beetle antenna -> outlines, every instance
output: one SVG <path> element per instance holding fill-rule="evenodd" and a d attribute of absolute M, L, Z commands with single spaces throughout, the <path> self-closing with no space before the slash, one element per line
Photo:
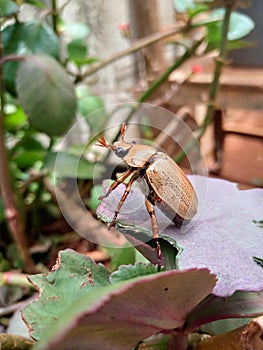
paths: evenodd
<path fill-rule="evenodd" d="M 106 142 L 106 141 L 103 135 L 101 135 L 97 141 L 99 142 L 95 145 L 108 148 L 109 146 Z"/>
<path fill-rule="evenodd" d="M 125 133 L 127 126 L 126 122 L 125 124 L 124 122 L 121 127 L 121 140 L 124 141 Z"/>

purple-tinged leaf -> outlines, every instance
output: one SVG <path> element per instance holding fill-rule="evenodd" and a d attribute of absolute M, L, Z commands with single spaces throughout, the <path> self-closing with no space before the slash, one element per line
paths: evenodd
<path fill-rule="evenodd" d="M 182 327 L 185 321 L 186 315 L 207 296 L 210 294 L 216 282 L 215 276 L 210 274 L 207 269 L 193 269 L 182 271 L 177 270 L 161 272 L 116 283 L 109 286 L 103 286 L 95 288 L 93 293 L 88 291 L 80 296 L 76 295 L 67 308 L 57 317 L 53 314 L 54 320 L 42 334 L 40 341 L 36 346 L 35 350 L 54 349 L 58 350 L 65 349 L 92 350 L 96 349 L 111 350 L 124 350 L 129 349 L 141 340 L 162 331 L 173 332 L 174 328 Z M 44 305 L 39 300 L 38 307 L 43 309 Z"/>
<path fill-rule="evenodd" d="M 179 229 L 169 222 L 165 215 L 156 208 L 156 214 L 162 238 L 175 241 L 179 251 L 177 258 L 177 265 L 180 270 L 192 268 L 207 268 L 218 276 L 218 282 L 213 291 L 216 296 L 229 296 L 239 290 L 244 291 L 263 291 L 263 269 L 258 262 L 263 258 L 263 230 L 253 222 L 263 219 L 263 189 L 239 190 L 236 184 L 227 181 L 197 176 L 193 176 L 189 178 L 194 183 L 200 205 L 196 217 L 188 224 Z M 146 242 L 152 238 L 151 223 L 148 214 L 144 206 L 144 196 L 137 186 L 133 186 L 132 190 L 122 208 L 118 217 L 117 225 L 122 232 L 131 234 L 135 233 L 135 238 Z M 98 216 L 107 222 L 113 217 L 116 206 L 124 190 L 124 185 L 121 184 L 105 199 L 101 203 L 97 211 Z M 207 186 L 206 195 L 204 199 L 204 187 Z"/>
<path fill-rule="evenodd" d="M 263 292 L 237 292 L 227 298 L 210 295 L 205 299 L 191 311 L 187 317 L 184 329 L 188 332 L 190 332 L 198 328 L 204 324 L 215 321 L 220 319 L 248 317 L 254 317 L 262 315 L 263 311 Z"/>

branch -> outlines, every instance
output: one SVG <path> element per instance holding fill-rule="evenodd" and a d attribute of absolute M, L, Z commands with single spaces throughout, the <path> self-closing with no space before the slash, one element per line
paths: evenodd
<path fill-rule="evenodd" d="M 18 209 L 14 192 L 10 181 L 11 177 L 9 171 L 9 166 L 7 156 L 7 152 L 5 147 L 4 130 L 4 119 L 5 111 L 4 113 L 5 99 L 5 87 L 4 80 L 3 65 L 0 64 L 0 99 L 1 103 L 0 116 L 0 192 L 3 200 L 3 204 L 5 209 L 5 215 L 7 224 L 15 242 L 16 242 L 21 258 L 25 271 L 30 272 L 35 272 L 34 263 L 30 254 L 28 250 L 27 243 L 21 218 L 20 213 Z M 0 62 L 3 57 L 3 51 L 2 36 L 0 31 Z"/>
<path fill-rule="evenodd" d="M 206 113 L 204 120 L 200 128 L 197 129 L 194 133 L 195 138 L 192 138 L 188 145 L 186 145 L 185 149 L 178 153 L 176 157 L 176 162 L 180 162 L 184 159 L 186 154 L 193 148 L 196 143 L 196 139 L 200 139 L 204 134 L 208 126 L 214 121 L 215 105 L 218 92 L 220 85 L 219 79 L 224 65 L 226 61 L 227 45 L 227 36 L 229 28 L 230 19 L 231 13 L 235 4 L 235 0 L 229 0 L 226 9 L 223 21 L 219 51 L 218 59 L 217 57 L 216 63 L 212 82 L 210 86 L 208 97 L 208 101 Z"/>
<path fill-rule="evenodd" d="M 21 61 L 25 60 L 27 56 L 10 55 L 9 55 L 7 55 L 5 56 L 0 58 L 0 65 L 4 65 L 6 62 L 15 61 Z"/>
<path fill-rule="evenodd" d="M 199 131 L 197 138 L 199 138 L 203 135 L 206 130 L 207 126 L 211 124 L 214 118 L 215 106 L 217 95 L 220 85 L 219 79 L 224 65 L 226 61 L 226 57 L 227 49 L 226 50 L 228 38 L 227 38 L 229 27 L 231 13 L 235 4 L 235 0 L 231 0 L 226 7 L 225 15 L 224 16 L 222 29 L 220 45 L 219 50 L 219 55 L 217 59 L 216 58 L 216 63 L 212 82 L 210 86 L 208 98 L 208 104 L 205 118 L 202 126 Z"/>
<path fill-rule="evenodd" d="M 32 284 L 28 281 L 27 276 L 27 275 L 22 273 L 10 271 L 6 271 L 8 272 L 4 272 L 0 273 L 0 287 L 6 285 L 13 285 L 17 286 L 28 287 L 31 289 L 33 289 L 33 288 Z"/>
<path fill-rule="evenodd" d="M 199 46 L 200 46 L 203 41 L 203 39 L 201 39 L 193 44 L 190 48 L 186 49 L 185 53 L 174 62 L 174 64 L 169 67 L 160 77 L 156 79 L 146 91 L 140 96 L 138 100 L 139 104 L 144 102 L 149 99 L 149 98 L 168 78 L 172 72 L 178 68 L 188 59 L 195 54 L 195 52 Z"/>
<path fill-rule="evenodd" d="M 48 178 L 44 178 L 44 184 L 46 188 L 55 200 L 56 199 L 61 207 L 62 211 L 65 215 L 70 221 L 70 225 L 74 228 L 75 232 L 79 233 L 83 237 L 88 240 L 96 243 L 103 246 L 108 245 L 117 247 L 121 247 L 125 244 L 126 240 L 123 235 L 113 228 L 109 231 L 105 225 L 97 221 L 88 210 L 81 208 L 75 201 L 70 198 L 57 186 L 52 185 Z"/>
<path fill-rule="evenodd" d="M 87 71 L 82 75 L 82 79 L 83 79 L 103 68 L 108 65 L 121 58 L 128 55 L 140 50 L 152 44 L 157 42 L 168 38 L 169 37 L 179 33 L 184 33 L 192 29 L 192 27 L 188 24 L 184 25 L 177 25 L 175 28 L 164 31 L 166 32 L 152 34 L 136 42 L 128 48 L 117 53 L 107 59 L 104 60 L 96 64 Z"/>

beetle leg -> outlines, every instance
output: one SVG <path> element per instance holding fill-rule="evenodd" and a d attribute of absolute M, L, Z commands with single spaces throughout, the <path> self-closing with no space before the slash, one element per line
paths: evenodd
<path fill-rule="evenodd" d="M 114 225 L 120 210 L 128 195 L 130 193 L 131 187 L 133 183 L 138 177 L 140 173 L 136 170 L 133 170 L 132 176 L 127 184 L 126 189 L 121 198 L 118 204 L 116 210 L 115 208 L 115 213 L 113 218 L 111 222 L 110 223 L 110 227 L 113 227 Z M 129 174 L 132 172 L 131 170 Z"/>
<path fill-rule="evenodd" d="M 128 176 L 134 171 L 133 169 L 129 169 L 123 174 L 113 183 L 111 185 L 108 189 L 105 195 L 100 196 L 99 199 L 99 200 L 103 200 L 102 199 L 107 197 L 119 184 L 123 183 Z"/>
<path fill-rule="evenodd" d="M 158 226 L 154 210 L 153 206 L 150 201 L 146 198 L 145 200 L 145 204 L 148 212 L 151 218 L 152 227 L 153 233 L 153 237 L 154 239 L 158 239 L 159 238 L 158 227 Z"/>
<path fill-rule="evenodd" d="M 153 233 L 153 237 L 156 243 L 157 254 L 158 258 L 158 267 L 160 268 L 162 264 L 162 256 L 161 249 L 159 241 L 159 232 L 158 225 L 155 213 L 153 206 L 150 201 L 146 198 L 145 201 L 145 205 L 149 214 L 151 218 L 152 229 Z"/>

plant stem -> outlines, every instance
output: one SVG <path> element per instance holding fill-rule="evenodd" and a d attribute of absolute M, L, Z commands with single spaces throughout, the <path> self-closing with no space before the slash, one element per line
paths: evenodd
<path fill-rule="evenodd" d="M 130 112 L 126 118 L 126 122 L 128 122 L 139 107 L 142 103 L 149 99 L 152 94 L 167 80 L 169 76 L 174 70 L 178 68 L 189 58 L 195 54 L 196 49 L 200 46 L 203 41 L 203 39 L 201 39 L 193 44 L 193 46 L 187 49 L 186 49 L 185 53 L 174 62 L 174 64 L 167 68 L 167 69 L 160 77 L 156 79 L 146 91 L 138 98 L 137 103 L 134 107 L 132 106 Z M 108 152 L 105 157 L 104 160 L 108 158 L 110 154 L 110 152 Z M 120 135 L 120 131 L 116 136 L 115 140 L 116 138 L 117 140 Z"/>
<path fill-rule="evenodd" d="M 223 21 L 219 51 L 219 55 L 216 61 L 214 73 L 213 80 L 212 84 L 210 86 L 208 98 L 209 98 L 207 108 L 206 115 L 202 126 L 199 132 L 200 134 L 196 137 L 201 137 L 204 133 L 208 125 L 212 123 L 214 118 L 215 106 L 216 99 L 220 85 L 220 81 L 219 81 L 222 70 L 226 60 L 227 46 L 227 38 L 230 20 L 231 14 L 235 1 L 236 0 L 230 1 L 228 5 L 226 5 L 226 9 Z"/>
<path fill-rule="evenodd" d="M 56 1 L 58 0 L 52 0 L 52 26 L 55 34 L 58 35 L 58 16 L 57 3 Z"/>
<path fill-rule="evenodd" d="M 149 99 L 152 94 L 165 82 L 166 82 L 170 75 L 174 70 L 178 68 L 189 58 L 194 55 L 196 50 L 200 45 L 203 41 L 203 39 L 201 39 L 193 44 L 190 48 L 186 49 L 185 53 L 180 57 L 169 67 L 167 69 L 160 77 L 156 79 L 146 91 L 140 96 L 138 100 L 135 108 L 132 108 L 131 112 L 129 114 L 126 119 L 126 122 L 128 122 L 136 110 L 140 105 L 141 104 Z"/>
<path fill-rule="evenodd" d="M 178 68 L 189 58 L 194 55 L 196 50 L 200 45 L 203 41 L 204 40 L 200 40 L 196 42 L 195 42 L 192 47 L 188 48 L 183 55 L 176 60 L 160 77 L 156 79 L 146 91 L 139 97 L 138 102 L 141 103 L 145 102 L 164 82 L 168 79 L 170 75 L 174 70 Z"/>
<path fill-rule="evenodd" d="M 28 275 L 16 272 L 12 272 L 8 271 L 9 272 L 4 272 L 0 273 L 0 286 L 8 285 L 12 285 L 25 287 L 29 287 L 34 290 L 36 290 L 35 289 L 32 284 L 28 281 L 27 276 Z"/>
<path fill-rule="evenodd" d="M 4 119 L 5 111 L 4 113 L 5 99 L 5 88 L 3 72 L 3 65 L 0 65 L 0 100 L 1 104 L 0 113 L 0 190 L 3 203 L 5 210 L 6 221 L 13 238 L 17 245 L 25 271 L 30 272 L 35 272 L 34 264 L 31 256 L 28 250 L 26 239 L 20 213 L 17 206 L 15 195 L 13 191 L 10 179 L 11 177 L 10 175 L 8 162 L 7 153 L 5 146 L 4 131 Z M 0 32 L 0 61 L 3 56 L 3 48 L 1 30 Z"/>
<path fill-rule="evenodd" d="M 220 81 L 219 81 L 222 69 L 226 61 L 227 47 L 227 36 L 229 28 L 230 18 L 232 11 L 236 1 L 234 0 L 228 2 L 225 9 L 226 9 L 223 21 L 222 28 L 220 44 L 219 49 L 219 53 L 218 57 L 216 61 L 212 83 L 211 83 L 208 95 L 208 102 L 205 117 L 201 126 L 194 133 L 195 138 L 194 138 L 187 144 L 185 148 L 178 153 L 175 160 L 178 162 L 182 161 L 187 153 L 191 150 L 196 143 L 196 139 L 200 139 L 204 134 L 208 126 L 214 121 L 214 117 L 216 100 L 220 85 Z"/>
<path fill-rule="evenodd" d="M 190 24 L 185 24 L 187 25 L 178 25 L 174 28 L 160 33 L 155 33 L 137 41 L 132 45 L 128 48 L 119 52 L 116 54 L 96 64 L 83 74 L 82 75 L 82 79 L 83 79 L 103 68 L 108 65 L 121 58 L 128 55 L 140 50 L 152 44 L 165 39 L 176 34 L 180 33 L 184 33 L 190 30 L 191 28 Z"/>

